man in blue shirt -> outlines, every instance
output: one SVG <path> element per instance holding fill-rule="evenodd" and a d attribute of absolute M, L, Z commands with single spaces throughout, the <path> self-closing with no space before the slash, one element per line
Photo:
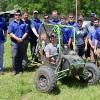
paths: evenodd
<path fill-rule="evenodd" d="M 67 23 L 67 19 L 65 15 L 62 15 L 61 18 L 61 23 L 62 25 L 66 25 Z"/>
<path fill-rule="evenodd" d="M 36 10 L 34 11 L 33 12 L 33 19 L 31 21 L 31 28 L 35 36 L 34 38 L 31 42 L 31 49 L 32 55 L 32 59 L 35 60 L 35 55 L 34 55 L 37 43 L 37 40 L 39 36 L 40 30 L 41 24 L 42 26 L 42 22 L 39 18 L 38 15 L 38 11 Z"/>
<path fill-rule="evenodd" d="M 58 13 L 56 10 L 53 10 L 52 13 L 52 18 L 50 22 L 52 23 L 50 24 L 61 24 L 61 22 L 59 18 Z"/>
<path fill-rule="evenodd" d="M 6 36 L 7 32 L 7 28 L 5 23 L 3 19 L 0 17 L 0 74 L 3 74 L 3 63 L 4 49 L 4 43 Z"/>
<path fill-rule="evenodd" d="M 33 40 L 34 40 L 35 35 L 34 34 L 32 31 L 31 26 L 31 20 L 29 19 L 29 15 L 28 11 L 24 11 L 23 14 L 23 19 L 22 19 L 28 28 L 28 36 L 25 42 L 26 42 L 25 45 L 25 54 L 23 60 L 23 66 L 26 67 L 27 67 L 28 59 L 27 53 L 28 43 Z"/>
<path fill-rule="evenodd" d="M 95 41 L 96 31 L 98 27 L 97 23 L 97 19 L 95 19 L 93 23 L 94 23 L 94 28 L 90 28 L 92 29 L 90 30 L 88 35 L 90 47 L 91 47 L 91 61 L 95 63 L 96 61 L 96 57 L 94 51 L 95 45 Z M 98 21 L 98 23 L 99 23 L 99 22 Z"/>
<path fill-rule="evenodd" d="M 72 29 L 67 27 L 66 28 L 67 19 L 64 15 L 62 16 L 61 17 L 61 24 L 66 26 L 64 27 L 62 27 L 61 31 L 62 33 L 62 37 L 65 50 L 66 48 L 71 49 L 73 49 L 72 43 L 73 33 Z"/>
<path fill-rule="evenodd" d="M 96 17 L 96 14 L 95 13 L 91 13 L 90 16 L 90 22 L 86 25 L 85 26 L 86 29 L 88 34 L 90 33 L 88 32 L 92 32 L 90 31 L 94 29 L 94 21 Z M 88 44 L 87 48 L 86 55 L 85 53 L 86 58 L 90 57 L 90 46 L 88 38 L 88 35 L 87 38 L 87 46 Z"/>
<path fill-rule="evenodd" d="M 25 54 L 25 50 L 24 52 L 25 48 L 25 40 L 27 37 L 28 33 L 28 29 L 26 25 L 21 19 L 21 14 L 20 10 L 17 10 L 14 17 L 14 20 L 10 22 L 8 29 L 8 33 L 10 34 L 11 38 L 12 53 L 12 62 L 14 75 L 15 75 L 20 72 L 23 72 L 22 63 L 23 58 Z"/>
<path fill-rule="evenodd" d="M 67 27 L 64 27 L 61 29 L 63 42 L 64 46 L 68 48 L 68 49 L 72 49 L 71 46 L 73 36 L 72 29 L 71 29 Z"/>
<path fill-rule="evenodd" d="M 47 24 L 51 24 L 49 15 L 45 14 L 44 17 L 44 23 Z"/>
<path fill-rule="evenodd" d="M 68 16 L 69 19 L 67 23 L 67 26 L 72 26 L 76 28 L 77 27 L 77 23 L 75 21 L 74 15 L 73 14 L 69 14 L 69 18 Z"/>
<path fill-rule="evenodd" d="M 97 27 L 95 35 L 95 43 L 94 52 L 96 56 L 97 54 L 98 63 L 100 66 L 100 30 L 99 19 L 96 19 L 94 22 Z M 99 59 L 98 60 L 98 58 L 99 58 Z"/>

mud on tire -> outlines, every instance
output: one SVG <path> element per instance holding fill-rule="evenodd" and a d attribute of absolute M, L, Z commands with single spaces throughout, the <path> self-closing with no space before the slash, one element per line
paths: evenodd
<path fill-rule="evenodd" d="M 40 67 L 36 72 L 35 80 L 35 84 L 38 90 L 42 92 L 51 92 L 54 88 L 56 84 L 56 79 L 55 70 L 49 66 L 42 66 L 44 67 Z"/>
<path fill-rule="evenodd" d="M 85 79 L 81 76 L 80 75 L 80 80 L 85 83 L 93 85 L 91 84 L 97 84 L 100 78 L 100 74 L 99 69 L 95 64 L 91 63 L 86 63 L 86 66 L 85 67 L 89 74 L 87 79 Z"/>

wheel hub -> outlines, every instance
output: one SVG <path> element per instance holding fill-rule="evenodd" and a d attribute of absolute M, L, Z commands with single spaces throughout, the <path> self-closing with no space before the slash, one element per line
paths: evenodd
<path fill-rule="evenodd" d="M 40 75 L 39 82 L 41 87 L 46 87 L 48 85 L 48 81 L 46 77 L 42 75 L 41 77 Z"/>

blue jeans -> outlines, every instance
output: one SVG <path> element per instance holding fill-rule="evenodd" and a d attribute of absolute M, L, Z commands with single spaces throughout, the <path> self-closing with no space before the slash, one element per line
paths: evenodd
<path fill-rule="evenodd" d="M 11 43 L 12 49 L 12 59 L 13 71 L 14 71 L 18 72 L 23 71 L 22 62 L 23 58 L 25 54 L 25 43 L 23 42 L 24 43 L 18 44 L 13 42 Z"/>
<path fill-rule="evenodd" d="M 3 62 L 4 50 L 4 43 L 0 43 L 0 72 L 3 71 Z"/>
<path fill-rule="evenodd" d="M 28 47 L 28 40 L 25 40 L 25 41 L 24 45 L 25 43 L 24 48 L 24 52 L 25 52 L 22 63 L 23 66 L 26 66 L 28 61 L 27 51 Z"/>
<path fill-rule="evenodd" d="M 82 57 L 84 54 L 85 45 L 84 44 L 82 45 L 76 46 L 76 51 L 78 55 Z"/>
<path fill-rule="evenodd" d="M 32 58 L 33 60 L 35 57 L 35 53 L 37 42 L 38 41 L 30 41 L 30 46 Z"/>

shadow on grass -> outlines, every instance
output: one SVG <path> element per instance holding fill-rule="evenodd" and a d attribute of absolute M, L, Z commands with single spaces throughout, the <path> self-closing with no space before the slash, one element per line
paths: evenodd
<path fill-rule="evenodd" d="M 74 77 L 69 77 L 67 78 L 67 77 L 60 80 L 62 84 L 67 85 L 69 87 L 82 88 L 84 88 L 88 86 L 86 83 L 82 83 L 78 78 Z"/>
<path fill-rule="evenodd" d="M 34 72 L 40 67 L 38 66 L 29 66 L 26 68 L 24 68 L 24 71 L 27 72 Z"/>
<path fill-rule="evenodd" d="M 55 87 L 50 94 L 52 95 L 56 95 L 60 94 L 61 91 L 60 90 L 58 86 L 56 85 Z"/>
<path fill-rule="evenodd" d="M 35 72 L 37 68 L 38 70 L 39 66 L 34 65 L 36 66 L 30 66 L 30 65 L 27 67 L 23 67 L 23 70 L 26 72 Z M 6 73 L 11 72 L 13 71 L 13 70 L 11 66 L 7 67 L 5 67 L 4 70 L 4 72 L 8 72 Z"/>
<path fill-rule="evenodd" d="M 4 68 L 4 72 L 12 72 L 12 67 L 9 66 L 9 67 Z"/>

